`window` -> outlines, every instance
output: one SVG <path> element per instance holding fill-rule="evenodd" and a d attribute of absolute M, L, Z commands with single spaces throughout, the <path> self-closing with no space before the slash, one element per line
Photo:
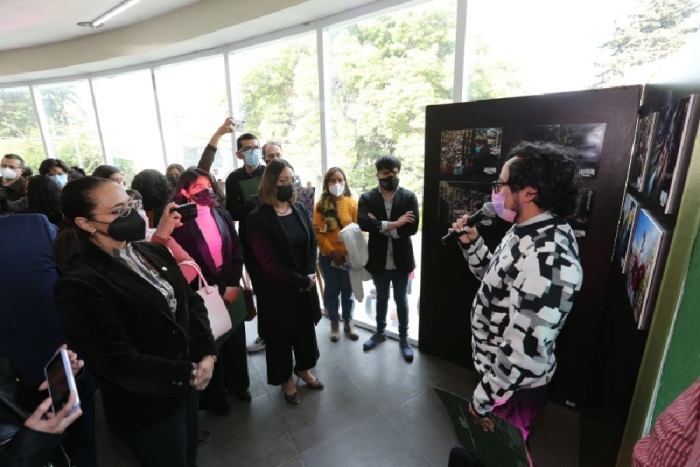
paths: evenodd
<path fill-rule="evenodd" d="M 382 154 L 394 154 L 402 160 L 401 185 L 415 192 L 422 200 L 425 117 L 425 106 L 452 102 L 453 96 L 456 20 L 456 0 L 440 0 L 395 12 L 330 31 L 331 122 L 332 165 L 336 165 L 346 170 L 351 188 L 358 194 L 377 186 L 373 162 Z"/>
<path fill-rule="evenodd" d="M 43 113 L 46 119 L 49 138 L 49 143 L 52 147 L 54 157 L 62 160 L 70 166 L 78 166 L 84 168 L 89 175 L 98 166 L 104 164 L 104 160 L 100 144 L 88 81 L 78 81 L 37 87 L 41 100 L 38 111 Z"/>
<path fill-rule="evenodd" d="M 282 144 L 282 157 L 291 163 L 304 186 L 309 182 L 320 190 L 323 175 L 321 170 L 320 119 L 316 35 L 312 34 L 244 51 L 231 53 L 230 61 L 233 95 L 239 112 L 236 117 L 246 120 L 246 132 L 254 133 L 260 140 L 261 146 L 271 140 Z"/>
<path fill-rule="evenodd" d="M 124 173 L 128 182 L 132 180 L 134 175 L 144 169 L 154 169 L 164 172 L 165 168 L 160 133 L 158 125 L 150 69 L 137 72 L 104 78 L 94 79 L 93 85 L 103 138 L 108 159 Z"/>
<path fill-rule="evenodd" d="M 25 88 L 0 89 L 0 157 L 5 154 L 12 153 L 19 155 L 25 160 L 25 164 L 35 170 L 37 169 L 42 160 L 46 157 L 37 120 L 34 106 L 29 89 Z"/>
<path fill-rule="evenodd" d="M 177 163 L 181 164 L 186 168 L 196 165 L 211 136 L 229 115 L 223 54 L 211 57 L 161 67 L 156 75 L 157 89 L 166 148 L 166 152 L 168 164 Z M 220 141 L 215 162 L 212 167 L 212 173 L 223 180 L 233 168 L 230 137 L 226 136 Z"/>

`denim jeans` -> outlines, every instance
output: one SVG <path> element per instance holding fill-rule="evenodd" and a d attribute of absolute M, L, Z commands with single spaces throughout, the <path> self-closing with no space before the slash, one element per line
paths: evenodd
<path fill-rule="evenodd" d="M 384 333 L 386 328 L 386 319 L 390 288 L 393 284 L 394 294 L 394 300 L 396 304 L 399 323 L 399 335 L 401 339 L 407 338 L 408 324 L 409 319 L 408 310 L 407 289 L 410 273 L 402 273 L 395 270 L 386 270 L 383 272 L 372 276 L 377 295 L 376 312 L 377 333 Z"/>
<path fill-rule="evenodd" d="M 330 256 L 321 255 L 319 259 L 319 264 L 323 275 L 324 283 L 324 291 L 323 298 L 324 306 L 327 311 L 331 321 L 339 321 L 339 295 L 342 300 L 342 315 L 344 322 L 352 321 L 355 302 L 348 271 L 332 266 L 332 260 Z"/>

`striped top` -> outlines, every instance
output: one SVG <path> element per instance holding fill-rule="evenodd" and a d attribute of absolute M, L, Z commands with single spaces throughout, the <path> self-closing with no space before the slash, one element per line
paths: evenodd
<path fill-rule="evenodd" d="M 650 434 L 636 444 L 633 454 L 633 467 L 695 467 L 700 465 L 700 434 L 699 430 L 700 416 L 700 379 L 698 379 L 667 408 L 658 418 Z"/>
<path fill-rule="evenodd" d="M 122 261 L 131 269 L 159 291 L 164 297 L 168 303 L 170 311 L 174 316 L 177 306 L 177 302 L 173 288 L 170 283 L 166 280 L 136 251 L 132 247 L 130 241 L 124 249 L 114 249 L 114 258 Z"/>

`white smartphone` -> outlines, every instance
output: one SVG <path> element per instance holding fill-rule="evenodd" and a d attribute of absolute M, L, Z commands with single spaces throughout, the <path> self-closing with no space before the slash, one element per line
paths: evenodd
<path fill-rule="evenodd" d="M 48 382 L 48 388 L 49 394 L 52 399 L 52 410 L 54 414 L 58 412 L 67 404 L 71 391 L 76 394 L 75 402 L 70 412 L 72 415 L 80 406 L 80 401 L 78 395 L 75 379 L 71 368 L 70 361 L 67 350 L 61 349 L 52 359 L 45 368 L 45 375 Z"/>
<path fill-rule="evenodd" d="M 245 132 L 245 120 L 233 119 L 233 123 L 231 124 L 231 128 L 233 132 L 240 133 Z"/>

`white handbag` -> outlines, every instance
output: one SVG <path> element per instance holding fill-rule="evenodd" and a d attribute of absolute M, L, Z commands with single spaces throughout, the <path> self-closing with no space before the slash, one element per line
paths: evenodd
<path fill-rule="evenodd" d="M 199 279 L 198 289 L 197 293 L 201 296 L 207 309 L 210 326 L 213 335 L 216 340 L 232 329 L 232 322 L 227 308 L 216 286 L 210 286 L 205 280 L 200 267 L 193 261 L 184 261 L 179 264 L 189 265 L 197 271 Z"/>

